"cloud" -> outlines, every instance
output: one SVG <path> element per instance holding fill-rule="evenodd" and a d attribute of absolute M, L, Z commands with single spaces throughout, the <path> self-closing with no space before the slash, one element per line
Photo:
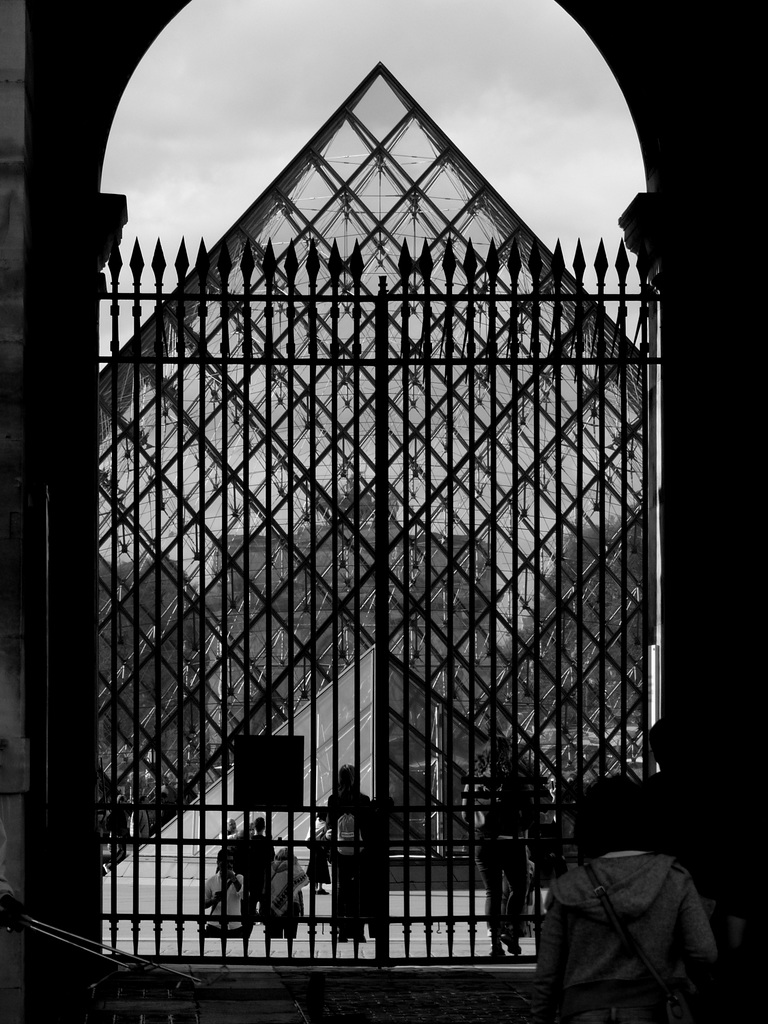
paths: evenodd
<path fill-rule="evenodd" d="M 573 244 L 580 234 L 615 233 L 618 216 L 643 185 L 639 148 L 624 100 L 605 63 L 582 31 L 553 0 L 285 0 L 193 0 L 160 36 L 131 80 L 115 120 L 103 174 L 103 189 L 127 194 L 129 209 L 128 237 L 180 239 L 216 241 L 271 182 L 379 60 L 386 64 L 418 102 L 550 248 L 559 234 Z"/>

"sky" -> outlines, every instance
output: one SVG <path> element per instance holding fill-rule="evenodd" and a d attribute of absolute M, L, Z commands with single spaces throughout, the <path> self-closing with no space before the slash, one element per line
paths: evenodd
<path fill-rule="evenodd" d="M 559 238 L 568 264 L 580 238 L 589 265 L 602 237 L 612 263 L 621 238 L 618 217 L 645 186 L 639 145 L 624 98 L 604 61 L 582 29 L 552 0 L 264 0 L 192 0 L 157 39 L 130 80 L 114 120 L 104 166 L 101 191 L 127 195 L 129 221 L 122 236 L 125 261 L 137 237 L 149 261 L 158 237 L 171 263 L 183 236 L 192 259 L 202 237 L 208 247 L 216 243 L 292 159 L 378 62 L 382 62 L 550 250 Z"/>

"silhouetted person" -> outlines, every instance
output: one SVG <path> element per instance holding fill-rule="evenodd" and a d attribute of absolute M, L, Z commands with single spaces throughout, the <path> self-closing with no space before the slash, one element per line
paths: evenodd
<path fill-rule="evenodd" d="M 266 836 L 266 823 L 264 817 L 260 816 L 255 819 L 252 835 L 246 841 L 247 845 L 244 871 L 247 895 L 246 899 L 248 920 L 252 923 L 259 916 L 263 917 L 269 912 L 270 896 L 271 869 L 274 856 L 274 847 L 272 841 Z"/>
<path fill-rule="evenodd" d="M 307 872 L 316 894 L 326 894 L 325 884 L 331 882 L 328 859 L 326 834 L 327 828 L 327 810 L 318 807 L 314 822 L 310 821 L 307 838 L 310 842 L 309 864 Z"/>
<path fill-rule="evenodd" d="M 204 898 L 204 908 L 209 911 L 206 921 L 205 934 L 209 936 L 234 937 L 244 935 L 244 924 L 242 917 L 243 876 L 235 872 L 232 851 L 222 849 L 217 852 L 217 862 L 216 873 L 205 883 Z"/>
<path fill-rule="evenodd" d="M 506 736 L 498 734 L 488 741 L 476 757 L 472 774 L 464 779 L 462 797 L 465 820 L 474 833 L 475 861 L 485 887 L 485 914 L 487 918 L 492 957 L 504 957 L 506 946 L 515 956 L 521 952 L 519 942 L 522 931 L 522 917 L 528 886 L 528 865 L 525 832 L 532 822 L 532 802 L 512 760 L 512 748 Z"/>
<path fill-rule="evenodd" d="M 130 813 L 129 824 L 131 836 L 134 840 L 150 836 L 150 825 L 148 813 L 144 808 L 139 806 L 144 797 L 140 794 L 137 803 L 131 807 L 129 806 Z"/>
<path fill-rule="evenodd" d="M 277 852 L 271 866 L 270 897 L 269 915 L 266 919 L 265 929 L 269 937 L 283 937 L 293 939 L 297 936 L 298 922 L 304 913 L 304 906 L 302 889 L 310 884 L 308 876 L 296 857 L 291 855 L 288 848 L 281 848 Z"/>
<path fill-rule="evenodd" d="M 104 864 L 104 873 L 118 864 L 125 858 L 127 841 L 130 834 L 128 816 L 124 799 L 122 793 L 117 793 L 114 806 L 107 816 L 106 822 L 110 838 L 110 848 L 109 855 Z"/>
<path fill-rule="evenodd" d="M 160 817 L 161 824 L 164 824 L 176 816 L 176 807 L 177 797 L 175 792 L 169 785 L 165 784 L 161 787 L 160 794 L 160 800 L 161 804 Z"/>
<path fill-rule="evenodd" d="M 532 807 L 532 820 L 527 832 L 528 840 L 527 846 L 531 860 L 539 870 L 541 879 L 548 879 L 553 876 L 558 877 L 567 871 L 567 865 L 562 852 L 563 845 L 560 826 L 554 806 L 555 800 L 556 782 L 554 778 L 547 779 L 526 774 L 522 780 L 524 789 L 530 796 Z"/>
<path fill-rule="evenodd" d="M 688 871 L 670 855 L 653 853 L 646 798 L 640 786 L 621 776 L 596 781 L 586 793 L 578 810 L 574 837 L 584 858 L 591 862 L 599 885 L 603 886 L 620 920 L 671 988 L 690 988 L 686 971 L 694 975 L 717 957 L 716 942 L 702 904 Z M 576 867 L 552 882 L 542 929 L 532 1002 L 532 1024 L 554 1024 L 559 1009 L 562 1024 L 592 1021 L 661 1022 L 667 1021 L 663 991 L 636 952 L 625 947 L 584 867 Z"/>
<path fill-rule="evenodd" d="M 654 831 L 654 846 L 657 852 L 673 855 L 688 869 L 710 917 L 714 909 L 721 880 L 721 865 L 720 848 L 725 834 L 731 830 L 726 806 L 719 800 L 720 787 L 706 769 L 705 762 L 708 752 L 698 755 L 693 751 L 687 731 L 672 719 L 664 717 L 655 723 L 649 733 L 649 742 L 659 770 L 647 779 L 644 786 Z"/>
<path fill-rule="evenodd" d="M 357 773 L 354 765 L 346 764 L 339 768 L 336 788 L 328 799 L 326 838 L 332 841 L 337 900 L 336 911 L 339 918 L 338 929 L 338 940 L 345 943 L 350 938 L 357 942 L 365 942 L 364 926 L 360 919 L 362 913 L 361 896 L 361 886 L 365 885 L 364 875 L 368 859 L 365 849 L 366 840 L 370 840 L 371 808 L 370 797 L 360 791 Z"/>

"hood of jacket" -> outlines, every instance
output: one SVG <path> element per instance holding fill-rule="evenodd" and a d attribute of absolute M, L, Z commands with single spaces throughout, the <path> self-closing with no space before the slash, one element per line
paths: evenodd
<path fill-rule="evenodd" d="M 597 858 L 591 862 L 597 878 L 605 889 L 618 916 L 629 921 L 642 915 L 656 899 L 670 872 L 684 870 L 672 856 L 650 853 L 623 857 Z M 551 894 L 564 906 L 590 919 L 605 920 L 605 910 L 600 899 L 597 895 L 584 867 L 580 867 L 561 876 L 552 883 Z"/>

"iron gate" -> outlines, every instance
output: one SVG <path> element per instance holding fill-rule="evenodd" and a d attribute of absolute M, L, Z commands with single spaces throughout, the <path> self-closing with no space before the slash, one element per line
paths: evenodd
<path fill-rule="evenodd" d="M 121 292 L 122 259 L 116 248 L 110 261 L 111 350 L 100 358 L 100 821 L 105 839 L 104 921 L 106 941 L 146 955 L 180 959 L 223 954 L 220 940 L 205 937 L 204 887 L 222 845 L 240 852 L 257 816 L 303 868 L 316 848 L 311 822 L 332 791 L 341 764 L 353 763 L 377 811 L 359 913 L 372 927 L 368 943 L 339 945 L 337 888 L 319 896 L 309 885 L 294 938 L 257 923 L 247 936 L 228 939 L 227 956 L 459 961 L 487 954 L 483 898 L 461 805 L 462 780 L 487 737 L 505 733 L 538 812 L 527 839 L 532 874 L 522 958 L 533 957 L 547 872 L 544 834 L 569 858 L 570 811 L 585 782 L 608 771 L 641 775 L 648 700 L 647 518 L 648 284 L 628 289 L 629 261 L 620 247 L 612 292 L 602 245 L 596 261 L 597 289 L 588 295 L 580 249 L 570 276 L 558 250 L 551 256 L 520 236 L 498 252 L 494 240 L 480 250 L 449 235 L 413 258 L 405 241 L 399 249 L 399 279 L 375 278 L 358 242 L 348 260 L 311 237 L 301 253 L 292 242 L 254 255 L 251 243 L 200 250 L 192 269 L 182 243 L 175 265 L 176 285 L 165 289 L 165 258 L 158 243 L 151 266 L 155 288 L 143 291 L 144 260 L 137 245 L 129 262 L 134 286 Z M 238 805 L 234 749 L 239 737 L 303 737 L 303 797 L 289 806 L 269 795 L 279 778 L 265 770 L 256 806 Z M 121 804 L 134 814 L 134 836 L 121 835 Z M 133 337 L 123 344 L 120 323 L 128 301 Z"/>

